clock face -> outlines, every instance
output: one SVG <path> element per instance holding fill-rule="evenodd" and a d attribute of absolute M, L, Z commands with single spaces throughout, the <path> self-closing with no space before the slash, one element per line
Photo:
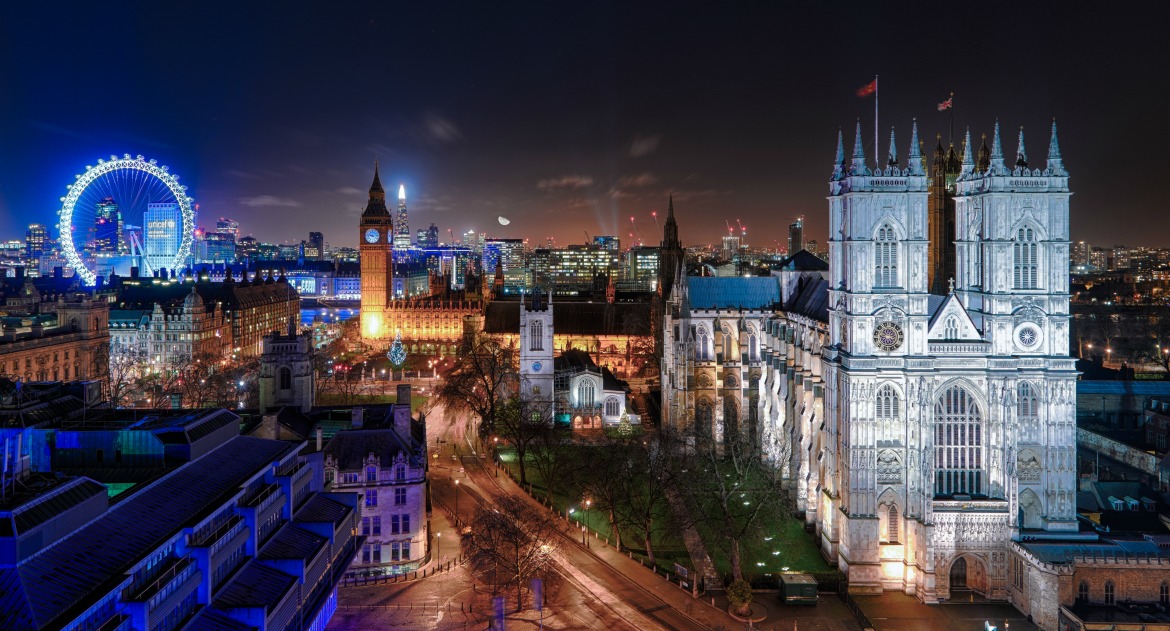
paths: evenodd
<path fill-rule="evenodd" d="M 365 233 L 365 239 L 367 242 L 372 244 L 377 242 L 379 238 L 379 231 L 374 228 L 369 228 Z"/>
<path fill-rule="evenodd" d="M 534 362 L 532 365 L 532 369 L 535 373 L 540 371 L 542 367 L 542 363 L 540 362 Z"/>
<path fill-rule="evenodd" d="M 878 324 L 875 328 L 873 336 L 875 345 L 879 349 L 885 352 L 891 352 L 901 347 L 904 338 L 902 330 L 900 326 L 893 322 L 887 321 Z"/>

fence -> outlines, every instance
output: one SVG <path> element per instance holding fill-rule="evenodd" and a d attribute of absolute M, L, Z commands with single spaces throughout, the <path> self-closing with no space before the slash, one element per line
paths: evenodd
<path fill-rule="evenodd" d="M 354 576 L 342 578 L 341 586 L 352 587 L 360 587 L 369 585 L 392 584 L 403 582 L 408 582 L 434 575 L 441 572 L 446 572 L 462 563 L 463 557 L 458 557 L 430 568 L 395 574 L 387 574 L 372 576 Z"/>
<path fill-rule="evenodd" d="M 838 587 L 838 595 L 852 614 L 863 630 L 869 630 L 874 628 L 860 607 L 848 592 L 848 587 L 846 583 L 842 582 Z"/>

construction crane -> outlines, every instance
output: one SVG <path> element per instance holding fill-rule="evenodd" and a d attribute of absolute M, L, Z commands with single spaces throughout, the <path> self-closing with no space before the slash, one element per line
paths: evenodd
<path fill-rule="evenodd" d="M 729 220 L 725 219 L 725 223 L 728 231 L 729 236 L 734 234 L 734 230 L 732 226 L 731 225 Z"/>
<path fill-rule="evenodd" d="M 661 227 L 658 222 L 657 216 L 657 212 L 652 210 L 651 214 L 655 224 L 657 233 L 662 231 Z"/>
<path fill-rule="evenodd" d="M 746 237 L 746 228 L 738 218 L 737 219 L 737 224 L 738 224 L 741 231 L 741 234 Z"/>
<path fill-rule="evenodd" d="M 630 216 L 630 221 L 633 233 L 631 235 L 631 239 L 636 234 L 639 245 L 641 245 L 644 240 L 637 227 L 636 222 L 634 216 Z"/>

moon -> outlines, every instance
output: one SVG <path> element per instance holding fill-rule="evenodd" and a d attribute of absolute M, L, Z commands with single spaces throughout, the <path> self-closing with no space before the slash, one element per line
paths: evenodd
<path fill-rule="evenodd" d="M 498 221 L 501 225 L 506 226 L 510 224 L 510 220 L 505 217 L 499 215 L 498 220 Z"/>

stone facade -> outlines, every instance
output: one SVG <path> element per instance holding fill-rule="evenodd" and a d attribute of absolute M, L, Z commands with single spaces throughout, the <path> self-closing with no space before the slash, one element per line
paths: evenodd
<path fill-rule="evenodd" d="M 17 327 L 6 321 L 0 340 L 0 375 L 6 375 L 15 381 L 48 381 L 102 379 L 107 374 L 104 365 L 109 352 L 108 305 L 104 300 L 94 299 L 83 293 L 57 299 L 55 320 L 32 319 L 30 325 Z"/>

